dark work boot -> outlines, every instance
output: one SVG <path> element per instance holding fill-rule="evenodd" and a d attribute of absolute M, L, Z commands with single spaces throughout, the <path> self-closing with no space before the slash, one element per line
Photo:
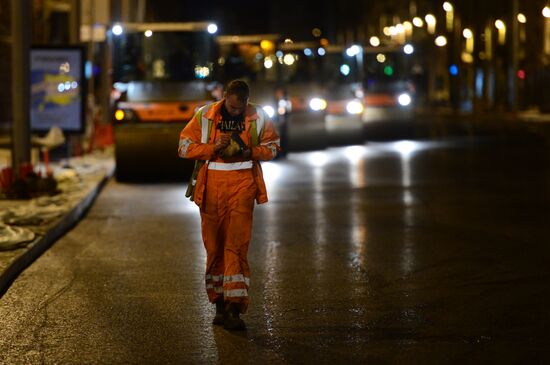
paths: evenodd
<path fill-rule="evenodd" d="M 246 326 L 244 321 L 239 317 L 240 312 L 239 309 L 239 305 L 236 303 L 228 303 L 226 306 L 224 321 L 224 328 L 228 330 L 246 330 Z"/>
<path fill-rule="evenodd" d="M 216 307 L 216 313 L 212 323 L 215 325 L 224 325 L 224 303 L 223 296 L 222 298 L 218 298 L 215 303 Z"/>

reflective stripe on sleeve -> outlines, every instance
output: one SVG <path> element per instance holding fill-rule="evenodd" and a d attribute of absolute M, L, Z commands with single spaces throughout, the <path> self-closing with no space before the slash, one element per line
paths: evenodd
<path fill-rule="evenodd" d="M 181 157 L 185 157 L 188 147 L 193 143 L 191 139 L 189 138 L 185 138 L 179 141 L 180 155 Z"/>
<path fill-rule="evenodd" d="M 208 128 L 209 122 L 208 124 L 208 119 L 204 117 L 204 114 L 206 114 L 210 108 L 210 104 L 201 108 L 201 143 L 206 143 L 208 142 L 208 138 L 209 132 Z"/>
<path fill-rule="evenodd" d="M 266 117 L 266 113 L 265 112 L 261 106 L 257 106 L 256 109 L 256 111 L 258 116 L 257 125 L 257 132 L 258 136 L 261 136 L 262 135 L 262 131 L 264 126 Z"/>
<path fill-rule="evenodd" d="M 280 139 L 275 140 L 264 143 L 261 143 L 261 145 L 266 145 L 266 146 L 273 143 L 277 145 L 278 146 L 280 146 Z"/>

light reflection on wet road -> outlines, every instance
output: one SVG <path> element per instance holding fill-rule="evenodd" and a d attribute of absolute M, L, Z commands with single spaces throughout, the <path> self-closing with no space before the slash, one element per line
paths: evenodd
<path fill-rule="evenodd" d="M 213 311 L 202 288 L 204 258 L 197 210 L 184 197 L 184 185 L 127 185 L 110 183 L 84 221 L 25 272 L 0 303 L 0 363 L 35 357 L 39 362 L 176 363 L 531 363 L 550 356 L 550 311 L 550 249 L 547 226 L 550 221 L 550 198 L 548 152 L 538 143 L 492 139 L 443 142 L 412 142 L 376 143 L 289 155 L 287 159 L 262 164 L 271 202 L 256 209 L 253 241 L 249 255 L 252 273 L 250 310 L 246 318 L 249 329 L 245 334 L 232 334 L 209 324 Z"/>

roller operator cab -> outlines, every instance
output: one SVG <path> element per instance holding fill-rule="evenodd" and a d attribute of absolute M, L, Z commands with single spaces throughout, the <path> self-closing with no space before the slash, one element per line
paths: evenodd
<path fill-rule="evenodd" d="M 193 170 L 193 161 L 179 158 L 177 154 L 179 134 L 200 107 L 221 98 L 221 85 L 213 81 L 213 62 L 215 50 L 211 23 L 155 23 L 123 24 L 119 25 L 123 31 L 117 36 L 112 36 L 113 68 L 112 118 L 114 122 L 116 174 L 118 180 L 141 180 L 150 181 L 187 179 Z"/>

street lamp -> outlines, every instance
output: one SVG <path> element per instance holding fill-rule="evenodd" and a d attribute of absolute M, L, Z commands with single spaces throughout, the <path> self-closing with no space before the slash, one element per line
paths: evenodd
<path fill-rule="evenodd" d="M 542 11 L 542 15 L 546 18 L 550 18 L 550 6 L 545 6 Z"/>
<path fill-rule="evenodd" d="M 454 8 L 452 4 L 446 1 L 443 5 L 443 9 L 445 10 L 446 14 L 446 19 L 447 31 L 450 32 L 453 30 L 454 18 Z"/>
<path fill-rule="evenodd" d="M 519 23 L 525 24 L 527 22 L 527 18 L 526 17 L 523 13 L 520 13 L 517 15 L 517 19 Z"/>
<path fill-rule="evenodd" d="M 429 33 L 432 34 L 434 34 L 436 29 L 436 24 L 437 22 L 435 16 L 432 14 L 428 14 L 425 16 L 425 20 L 427 24 L 427 28 Z"/>
<path fill-rule="evenodd" d="M 506 36 L 506 26 L 504 22 L 502 20 L 498 19 L 495 22 L 495 27 L 497 28 L 498 32 L 498 41 L 501 45 L 505 44 Z"/>
<path fill-rule="evenodd" d="M 207 26 L 207 30 L 209 34 L 214 34 L 216 33 L 218 29 L 217 25 L 212 23 Z"/>
<path fill-rule="evenodd" d="M 121 35 L 124 31 L 123 27 L 119 24 L 115 24 L 112 28 L 112 33 L 116 36 L 117 36 Z"/>
<path fill-rule="evenodd" d="M 472 30 L 468 28 L 465 28 L 463 31 L 463 36 L 466 40 L 466 52 L 469 53 L 473 53 L 474 49 L 474 39 Z"/>
<path fill-rule="evenodd" d="M 447 45 L 447 40 L 445 36 L 438 36 L 435 40 L 435 44 L 439 47 L 443 47 Z"/>
<path fill-rule="evenodd" d="M 346 48 L 346 53 L 349 57 L 353 57 L 359 54 L 361 50 L 359 46 L 357 45 L 352 45 L 352 46 L 347 49 Z"/>
<path fill-rule="evenodd" d="M 370 44 L 374 47 L 378 47 L 380 44 L 380 39 L 378 37 L 374 36 L 369 39 Z"/>
<path fill-rule="evenodd" d="M 413 28 L 413 24 L 411 22 L 407 21 L 406 20 L 403 24 L 404 30 L 405 28 L 405 33 L 407 37 L 411 37 L 412 36 Z"/>
<path fill-rule="evenodd" d="M 413 21 L 413 25 L 419 28 L 423 26 L 424 22 L 423 21 L 420 17 L 414 17 L 412 23 Z"/>

